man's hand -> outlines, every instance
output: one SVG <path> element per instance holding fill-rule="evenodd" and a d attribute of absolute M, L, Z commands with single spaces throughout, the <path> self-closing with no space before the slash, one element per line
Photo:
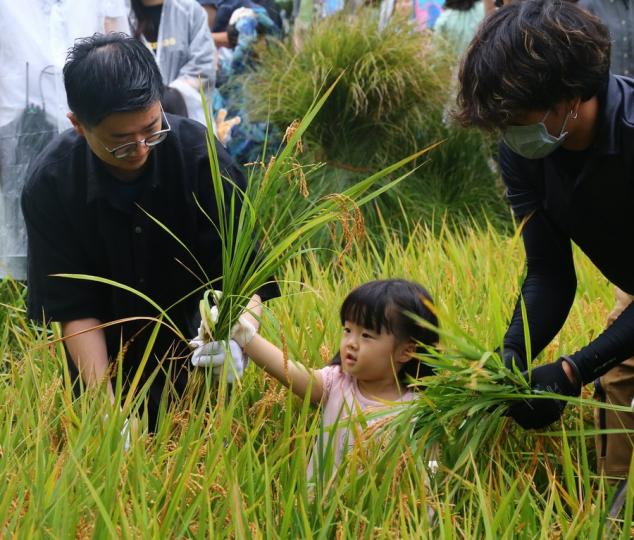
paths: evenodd
<path fill-rule="evenodd" d="M 509 410 L 509 414 L 523 429 L 536 429 L 546 427 L 560 418 L 566 405 L 566 401 L 555 399 L 528 399 L 524 401 L 514 403 Z M 531 389 L 536 393 L 545 392 L 569 396 L 579 396 L 581 391 L 580 384 L 572 381 L 564 368 L 566 361 L 563 357 L 556 361 L 533 369 L 530 374 Z M 528 372 L 523 372 L 524 377 L 528 379 Z"/>
<path fill-rule="evenodd" d="M 513 371 L 516 366 L 520 371 L 524 372 L 527 368 L 527 364 L 526 360 L 523 355 L 512 349 L 506 346 L 503 350 L 498 349 L 496 352 L 501 355 L 504 362 L 506 368 Z"/>
<path fill-rule="evenodd" d="M 200 342 L 200 340 L 196 339 L 190 342 L 190 345 L 197 344 L 191 359 L 192 365 L 199 367 L 203 367 L 212 366 L 212 373 L 216 376 L 220 376 L 226 360 L 229 359 L 227 380 L 230 384 L 242 376 L 248 360 L 244 354 L 240 345 L 233 339 L 229 340 L 228 348 L 225 341 Z"/>
<path fill-rule="evenodd" d="M 194 350 L 191 360 L 192 364 L 197 367 L 206 367 L 211 365 L 213 374 L 220 377 L 225 360 L 229 358 L 231 362 L 228 367 L 227 379 L 230 384 L 241 377 L 248 362 L 248 358 L 243 351 L 244 346 L 252 340 L 257 331 L 257 321 L 249 309 L 259 313 L 260 308 L 260 298 L 256 295 L 251 300 L 245 311 L 234 325 L 231 332 L 231 338 L 228 345 L 225 341 L 209 341 L 212 330 L 218 319 L 218 307 L 215 305 L 210 308 L 208 322 L 203 315 L 197 337 L 190 341 L 190 345 Z M 214 290 L 213 296 L 216 303 L 222 296 L 222 291 Z"/>

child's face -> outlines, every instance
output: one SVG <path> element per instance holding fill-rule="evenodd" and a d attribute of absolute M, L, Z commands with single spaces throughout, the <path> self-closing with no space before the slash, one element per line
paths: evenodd
<path fill-rule="evenodd" d="M 382 329 L 381 333 L 363 327 L 350 321 L 345 321 L 340 344 L 341 369 L 359 380 L 370 382 L 379 382 L 384 381 L 388 383 L 396 381 L 396 375 L 400 369 L 402 363 L 410 359 L 411 344 L 407 342 L 399 344 L 394 335 Z"/>

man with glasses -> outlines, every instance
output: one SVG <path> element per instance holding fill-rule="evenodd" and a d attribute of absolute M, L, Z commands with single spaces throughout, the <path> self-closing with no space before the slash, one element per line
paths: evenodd
<path fill-rule="evenodd" d="M 598 398 L 630 408 L 634 394 L 634 280 L 634 252 L 628 246 L 634 232 L 634 79 L 610 74 L 610 35 L 604 23 L 572 2 L 557 0 L 526 0 L 505 5 L 486 18 L 468 48 L 461 67 L 458 117 L 462 123 L 501 133 L 499 161 L 510 204 L 522 228 L 528 270 L 503 344 L 506 363 L 525 371 L 529 353 L 533 358 L 549 344 L 564 324 L 575 297 L 576 280 L 572 246 L 573 241 L 617 288 L 617 307 L 611 315 L 607 329 L 577 351 L 559 351 L 556 361 L 533 368 L 529 378 L 534 389 L 578 397 L 584 384 L 594 383 Z M 634 430 L 634 413 L 599 410 L 596 415 L 598 427 L 615 431 L 598 437 L 598 463 L 602 472 L 621 478 L 629 473 L 633 431 L 616 433 L 624 429 Z M 566 403 L 562 400 L 533 399 L 510 407 L 510 415 L 525 428 L 541 428 L 559 419 Z M 525 307 L 531 347 L 527 350 L 522 301 Z"/>
<path fill-rule="evenodd" d="M 88 280 L 59 277 L 54 274 L 83 274 L 111 280 L 144 294 L 166 310 L 184 336 L 193 337 L 197 333 L 199 291 L 212 280 L 221 278 L 221 242 L 217 230 L 197 205 L 213 219 L 216 213 L 204 125 L 164 113 L 160 103 L 163 86 L 160 73 L 151 52 L 140 42 L 121 34 L 95 35 L 75 43 L 64 68 L 64 79 L 70 111 L 69 118 L 74 128 L 60 135 L 42 153 L 32 167 L 21 199 L 28 233 L 28 314 L 36 321 L 60 321 L 68 352 L 87 387 L 104 382 L 112 400 L 109 362 L 123 354 L 123 373 L 127 381 L 133 377 L 145 351 L 157 312 L 147 301 L 125 289 Z M 147 409 L 150 428 L 155 428 L 162 392 L 180 394 L 188 378 L 189 350 L 168 328 L 160 329 L 140 384 L 151 381 Z M 216 145 L 222 175 L 241 187 L 245 185 L 244 177 L 220 144 Z M 264 297 L 276 294 L 275 286 L 261 292 Z M 182 243 L 177 242 L 158 222 L 168 228 Z"/>

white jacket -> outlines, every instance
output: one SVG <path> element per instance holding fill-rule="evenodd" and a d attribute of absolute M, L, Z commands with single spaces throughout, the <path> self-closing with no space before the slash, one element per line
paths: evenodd
<path fill-rule="evenodd" d="M 207 14 L 196 0 L 164 0 L 157 40 L 156 59 L 165 84 L 176 89 L 183 95 L 190 118 L 206 123 L 200 94 L 201 84 L 210 109 L 212 92 L 215 84 L 215 77 L 217 52 L 208 25 Z"/>

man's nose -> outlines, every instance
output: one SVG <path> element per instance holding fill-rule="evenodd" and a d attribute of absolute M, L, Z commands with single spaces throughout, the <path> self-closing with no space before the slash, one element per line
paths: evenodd
<path fill-rule="evenodd" d="M 150 152 L 151 148 L 146 145 L 144 141 L 142 142 L 137 142 L 136 147 L 134 151 L 134 155 L 138 157 L 144 156 L 145 155 Z"/>

